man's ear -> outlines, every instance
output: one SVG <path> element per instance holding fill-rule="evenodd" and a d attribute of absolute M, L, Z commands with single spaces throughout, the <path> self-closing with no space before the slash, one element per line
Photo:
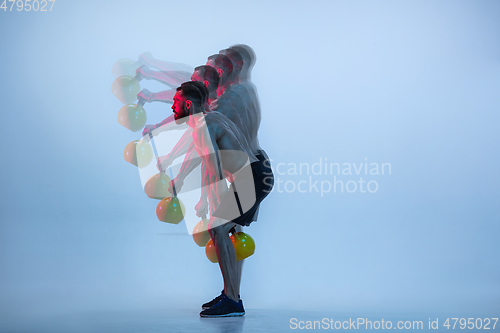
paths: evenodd
<path fill-rule="evenodd" d="M 186 100 L 185 104 L 186 108 L 186 110 L 189 110 L 191 108 L 192 102 L 190 100 Z"/>
<path fill-rule="evenodd" d="M 208 90 L 209 88 L 209 84 L 208 80 L 204 80 L 203 83 L 206 87 Z"/>
<path fill-rule="evenodd" d="M 219 77 L 222 77 L 223 73 L 223 70 L 220 68 L 217 69 L 217 70 Z"/>

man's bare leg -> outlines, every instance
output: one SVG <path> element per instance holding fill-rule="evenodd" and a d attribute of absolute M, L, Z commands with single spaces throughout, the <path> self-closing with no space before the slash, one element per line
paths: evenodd
<path fill-rule="evenodd" d="M 237 302 L 239 301 L 239 290 L 241 277 L 237 274 L 241 274 L 241 266 L 237 264 L 235 250 L 230 238 L 229 233 L 230 229 L 237 225 L 231 222 L 218 225 L 219 219 L 215 218 L 210 220 L 209 227 L 209 232 L 213 241 L 224 282 L 224 292 L 227 297 Z"/>
<path fill-rule="evenodd" d="M 237 266 L 237 275 L 238 279 L 237 283 L 238 287 L 238 291 L 239 291 L 239 287 L 241 284 L 242 269 L 244 261 L 245 260 L 241 260 L 236 262 Z M 243 228 L 242 227 L 241 225 L 236 224 L 236 226 L 235 228 L 236 232 L 241 232 Z"/>

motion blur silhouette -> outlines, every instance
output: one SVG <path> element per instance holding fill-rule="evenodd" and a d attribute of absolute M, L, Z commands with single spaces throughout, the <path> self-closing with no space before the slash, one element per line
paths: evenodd
<path fill-rule="evenodd" d="M 149 53 L 143 53 L 137 62 L 125 59 L 120 60 L 112 69 L 116 79 L 112 87 L 113 93 L 124 103 L 128 103 L 129 119 L 144 112 L 144 116 L 133 128 L 143 128 L 142 139 L 130 143 L 128 161 L 140 167 L 153 162 L 160 172 L 146 181 L 145 190 L 149 197 L 161 200 L 157 208 L 157 216 L 162 221 L 177 224 L 189 213 L 178 197 L 189 191 L 199 190 L 200 199 L 194 207 L 195 215 L 202 219 L 193 229 L 193 237 L 198 246 L 204 246 L 208 259 L 219 264 L 224 284 L 221 294 L 203 305 L 202 317 L 216 317 L 243 316 L 245 312 L 240 295 L 240 288 L 243 260 L 255 252 L 255 241 L 241 229 L 257 221 L 260 204 L 271 191 L 274 183 L 274 178 L 268 156 L 259 144 L 258 133 L 261 121 L 261 111 L 256 87 L 251 81 L 251 72 L 256 60 L 254 49 L 239 43 L 208 57 L 206 64 L 194 68 L 183 64 L 157 60 Z M 172 114 L 157 124 L 145 125 L 144 105 L 153 102 L 171 103 Z M 166 155 L 158 156 L 154 138 L 162 133 L 170 130 L 184 130 L 183 134 Z M 140 87 L 142 80 L 155 80 L 170 88 L 156 93 Z M 173 176 L 171 164 L 178 158 L 183 156 L 183 161 L 176 176 Z M 195 185 L 188 176 L 195 170 L 199 175 L 199 182 Z M 170 173 L 170 179 L 166 174 L 167 168 Z"/>

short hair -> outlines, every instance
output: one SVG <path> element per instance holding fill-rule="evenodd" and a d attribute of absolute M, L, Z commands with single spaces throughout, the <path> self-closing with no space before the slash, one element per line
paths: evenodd
<path fill-rule="evenodd" d="M 229 57 L 233 64 L 233 73 L 232 78 L 236 77 L 242 69 L 244 64 L 244 60 L 240 53 L 234 49 L 228 48 L 230 49 L 226 49 L 219 51 L 219 54 L 221 54 L 225 55 Z"/>
<path fill-rule="evenodd" d="M 181 84 L 182 85 L 175 90 L 180 91 L 184 97 L 192 102 L 195 107 L 203 107 L 205 99 L 208 94 L 206 88 L 202 83 L 195 81 L 188 81 Z M 206 89 L 204 90 L 200 90 L 200 85 Z"/>
<path fill-rule="evenodd" d="M 202 103 L 204 104 L 208 102 L 208 98 L 209 94 L 207 87 L 202 82 L 196 81 L 190 81 L 190 84 L 196 87 L 200 92 L 202 96 Z"/>
<path fill-rule="evenodd" d="M 226 84 L 228 80 L 232 79 L 233 65 L 231 60 L 228 56 L 220 54 L 215 54 L 208 57 L 208 60 L 212 60 L 213 61 L 215 66 L 214 67 L 218 70 L 222 70 L 222 75 L 220 75 L 220 80 L 219 84 L 222 85 Z"/>
<path fill-rule="evenodd" d="M 230 47 L 230 49 L 232 49 L 238 52 L 242 57 L 244 62 L 248 63 L 248 68 L 251 69 L 255 63 L 256 61 L 256 57 L 255 53 L 252 48 L 247 45 L 243 44 L 237 44 Z"/>
<path fill-rule="evenodd" d="M 207 91 L 212 92 L 218 89 L 220 79 L 217 71 L 214 67 L 205 65 L 195 67 L 194 71 L 199 71 L 201 76 L 204 80 L 208 81 L 209 87 L 210 87 Z"/>

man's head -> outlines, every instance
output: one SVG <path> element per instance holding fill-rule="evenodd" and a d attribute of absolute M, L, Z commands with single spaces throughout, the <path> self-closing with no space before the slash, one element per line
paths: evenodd
<path fill-rule="evenodd" d="M 173 98 L 173 103 L 172 108 L 174 115 L 175 120 L 178 124 L 182 123 L 186 121 L 188 116 L 198 113 L 203 111 L 203 106 L 208 94 L 205 86 L 199 82 L 192 81 L 188 82 L 184 82 L 181 86 L 177 88 L 176 93 Z"/>
<path fill-rule="evenodd" d="M 228 48 L 236 51 L 240 54 L 243 59 L 243 66 L 242 70 L 240 74 L 240 77 L 246 78 L 250 78 L 251 71 L 256 61 L 256 57 L 255 53 L 252 48 L 247 45 L 243 44 L 237 44 L 232 46 Z"/>
<path fill-rule="evenodd" d="M 241 71 L 244 65 L 244 61 L 242 57 L 239 52 L 233 49 L 229 48 L 230 49 L 226 49 L 219 51 L 219 54 L 221 54 L 225 55 L 230 58 L 231 61 L 233 65 L 233 73 L 232 75 L 233 79 L 237 77 Z"/>
<path fill-rule="evenodd" d="M 220 80 L 219 85 L 222 86 L 228 86 L 231 82 L 233 69 L 233 65 L 229 57 L 221 54 L 217 54 L 209 56 L 206 65 L 214 67 L 217 71 L 219 75 Z"/>
<path fill-rule="evenodd" d="M 219 85 L 219 76 L 217 71 L 214 67 L 210 66 L 203 65 L 195 68 L 195 69 L 191 78 L 192 81 L 197 81 L 201 82 L 205 85 L 209 92 L 212 93 L 216 91 Z"/>
<path fill-rule="evenodd" d="M 198 81 L 189 81 L 185 83 L 187 83 L 197 88 L 201 94 L 202 96 L 202 102 L 204 109 L 208 109 L 209 108 L 208 103 L 209 96 L 209 92 L 207 88 L 202 82 Z"/>

